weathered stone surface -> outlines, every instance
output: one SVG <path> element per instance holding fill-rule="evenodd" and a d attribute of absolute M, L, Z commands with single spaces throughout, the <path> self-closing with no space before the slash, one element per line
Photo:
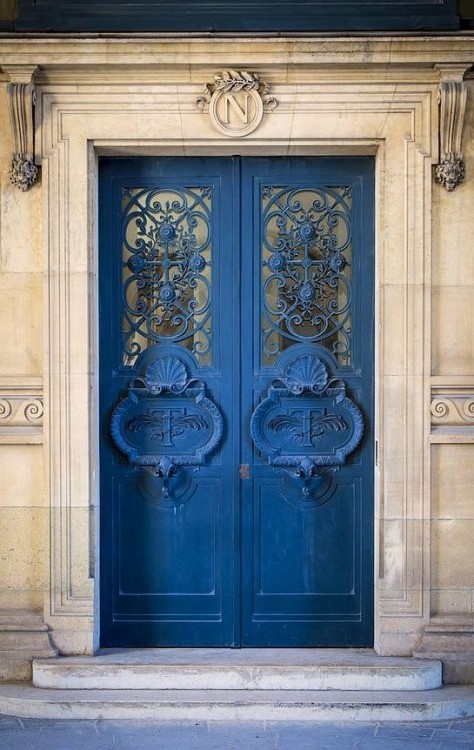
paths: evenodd
<path fill-rule="evenodd" d="M 34 660 L 33 685 L 44 688 L 77 689 L 144 689 L 289 690 L 365 690 L 370 691 L 393 690 L 423 690 L 439 688 L 441 684 L 441 662 L 401 658 L 379 657 L 371 650 L 333 649 L 300 649 L 296 650 L 268 649 L 225 650 L 219 649 L 125 649 L 119 651 L 107 650 L 95 657 L 75 657 L 52 660 Z"/>
<path fill-rule="evenodd" d="M 26 717 L 81 719 L 124 719 L 239 721 L 268 721 L 405 720 L 417 721 L 474 716 L 474 687 L 446 687 L 433 691 L 398 692 L 390 691 L 379 693 L 355 691 L 251 691 L 241 690 L 183 691 L 165 690 L 157 691 L 139 690 L 135 691 L 77 690 L 50 690 L 18 685 L 0 685 L 0 713 Z"/>

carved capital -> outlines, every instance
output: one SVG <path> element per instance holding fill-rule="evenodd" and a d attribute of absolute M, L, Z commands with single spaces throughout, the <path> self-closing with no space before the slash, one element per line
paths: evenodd
<path fill-rule="evenodd" d="M 439 142 L 440 160 L 435 171 L 437 182 L 446 188 L 450 192 L 465 179 L 465 167 L 462 149 L 462 134 L 467 96 L 467 84 L 463 79 L 465 72 L 470 68 L 465 65 L 448 64 L 441 66 L 437 66 L 440 72 L 440 80 L 438 98 L 440 110 L 439 133 Z"/>
<path fill-rule="evenodd" d="M 36 181 L 38 173 L 38 168 L 35 164 L 34 149 L 34 116 L 35 95 L 34 76 L 37 66 L 20 65 L 2 68 L 9 75 L 10 81 L 7 85 L 7 95 L 11 128 L 14 146 L 12 157 L 11 182 L 16 185 L 23 191 L 28 190 Z"/>

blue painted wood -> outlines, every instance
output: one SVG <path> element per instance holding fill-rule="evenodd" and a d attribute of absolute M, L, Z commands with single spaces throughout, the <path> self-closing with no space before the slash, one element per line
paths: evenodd
<path fill-rule="evenodd" d="M 242 340 L 242 460 L 250 465 L 251 481 L 242 483 L 242 643 L 263 646 L 367 646 L 373 643 L 373 324 L 374 175 L 372 159 L 292 158 L 242 160 L 242 216 L 247 228 L 243 234 L 242 285 L 255 304 L 242 307 L 242 331 L 253 332 Z M 310 354 L 322 361 L 333 382 L 335 400 L 343 407 L 346 393 L 362 412 L 364 425 L 363 443 L 342 462 L 338 471 L 291 478 L 277 463 L 290 451 L 288 440 L 276 444 L 269 420 L 262 427 L 267 440 L 281 449 L 273 469 L 267 455 L 256 451 L 250 433 L 251 414 L 261 408 L 270 386 L 285 373 L 282 384 L 302 394 L 303 402 L 283 411 L 296 413 L 301 421 L 302 411 L 321 410 L 318 393 L 323 394 L 328 385 L 322 372 L 298 379 L 289 364 Z M 344 325 L 344 314 L 338 319 L 339 332 L 332 336 L 326 316 L 334 307 L 315 296 L 315 309 L 307 308 L 310 318 L 319 317 L 326 322 L 318 328 L 319 342 L 308 341 L 290 321 L 280 327 L 276 341 L 283 353 L 271 357 L 271 340 L 261 332 L 268 327 L 268 315 L 262 321 L 265 299 L 259 249 L 272 231 L 272 244 L 287 265 L 286 277 L 270 248 L 267 252 L 269 271 L 279 279 L 270 291 L 280 290 L 280 307 L 274 299 L 275 320 L 291 319 L 284 306 L 298 316 L 312 302 L 306 286 L 302 236 L 312 236 L 311 225 L 317 229 L 313 247 L 328 247 L 328 261 L 325 267 L 322 253 L 312 251 L 317 277 L 333 278 L 327 269 L 340 269 L 347 254 L 342 233 L 338 241 L 331 234 L 331 218 L 325 228 L 323 216 L 330 204 L 335 206 L 329 213 L 336 222 L 351 197 L 352 254 L 348 258 L 352 290 L 352 322 Z M 331 436 L 345 433 L 329 431 L 325 437 L 309 439 L 313 449 L 303 448 L 304 434 L 294 443 L 293 460 L 300 453 L 322 456 L 321 465 L 337 445 Z M 350 329 L 350 358 L 346 356 L 345 327 Z M 327 287 L 316 284 L 320 295 L 329 292 Z M 262 196 L 266 196 L 266 214 L 262 216 Z M 313 225 L 298 206 L 312 214 Z M 339 359 L 329 352 L 340 349 Z M 305 383 L 315 390 L 312 397 Z M 339 413 L 348 421 L 347 411 Z M 267 223 L 268 214 L 276 217 Z"/>
<path fill-rule="evenodd" d="M 213 32 L 218 31 L 256 32 L 277 31 L 289 32 L 338 31 L 361 31 L 446 30 L 459 28 L 455 0 L 366 0 L 362 2 L 315 0 L 311 2 L 274 2 L 270 0 L 249 1 L 209 0 L 204 4 L 199 0 L 189 0 L 177 3 L 171 0 L 147 0 L 137 3 L 126 0 L 81 0 L 18 0 L 18 16 L 15 26 L 16 31 L 120 32 L 185 31 Z"/>
<path fill-rule="evenodd" d="M 233 158 L 103 159 L 100 172 L 100 223 L 101 553 L 101 645 L 250 646 L 365 646 L 373 643 L 373 166 L 372 159 Z M 128 284 L 152 284 L 161 313 L 167 309 L 162 299 L 179 286 L 170 245 L 167 275 L 150 248 L 157 241 L 163 254 L 177 212 L 156 222 L 157 189 L 173 188 L 183 196 L 196 195 L 200 185 L 211 198 L 212 256 L 202 251 L 211 269 L 210 355 L 204 360 L 190 352 L 190 339 L 180 333 L 167 342 L 155 332 L 145 348 L 146 315 L 129 317 L 144 350 L 133 359 L 131 335 L 121 333 L 123 301 L 122 243 L 125 235 Z M 323 328 L 291 331 L 291 315 L 276 337 L 280 351 L 271 355 L 272 338 L 268 335 L 269 307 L 262 275 L 283 277 L 289 270 L 292 282 L 285 291 L 287 300 L 298 289 L 298 305 L 309 314 L 314 303 L 310 288 L 318 274 L 323 311 L 332 315 Z M 223 431 L 209 453 L 202 455 L 198 472 L 192 471 L 192 458 L 213 432 L 214 424 L 202 401 L 208 398 L 222 416 Z M 259 433 L 291 460 L 270 463 L 268 452 L 259 453 L 252 440 L 251 415 L 263 411 Z M 351 324 L 329 304 L 336 283 L 343 290 L 349 284 Z M 203 269 L 189 241 L 179 247 L 182 268 Z M 286 412 L 266 414 L 265 399 L 271 390 L 285 406 Z M 144 240 L 154 239 L 148 250 L 129 235 L 130 217 Z M 345 238 L 345 211 L 350 218 L 351 251 Z M 249 464 L 249 479 L 239 479 L 239 463 Z M 137 200 L 148 218 L 136 224 Z M 297 210 L 295 188 L 302 202 L 306 218 Z M 184 458 L 170 468 L 169 456 Z M 274 248 L 261 258 L 264 243 Z M 142 198 L 154 187 L 153 200 Z M 146 276 L 153 263 L 159 272 Z M 278 210 L 287 218 L 277 223 Z"/>
<path fill-rule="evenodd" d="M 236 215 L 232 182 L 235 165 L 230 159 L 175 159 L 103 160 L 100 170 L 100 270 L 101 508 L 101 645 L 232 645 L 239 640 L 239 619 L 234 612 L 234 588 L 237 472 L 232 470 L 238 463 L 238 434 L 228 428 L 236 422 L 235 410 L 239 408 L 236 379 L 238 327 L 237 303 L 228 256 L 218 250 L 226 246 L 231 257 L 236 248 L 229 217 Z M 201 269 L 196 247 L 211 270 L 211 347 L 206 363 L 199 367 L 190 349 L 195 336 L 187 337 L 183 325 L 176 323 L 177 310 L 170 298 L 183 292 L 180 304 L 184 310 L 194 289 L 205 289 L 197 280 Z M 137 294 L 147 292 L 147 282 L 160 303 L 154 314 L 168 315 L 168 340 L 146 339 L 147 331 L 153 331 L 153 316 L 130 315 Z M 137 325 L 134 341 L 121 333 L 124 306 L 122 252 L 125 237 L 129 286 L 127 326 Z M 210 197 L 211 248 L 204 237 L 206 233 L 206 195 Z M 207 443 L 217 435 L 218 451 L 207 461 Z M 180 239 L 179 247 L 168 240 L 174 226 Z M 180 210 L 185 201 L 196 202 L 189 215 Z M 177 473 L 165 468 L 170 457 L 180 466 Z M 158 466 L 144 459 L 154 451 L 159 457 Z M 183 362 L 184 375 L 172 367 L 173 359 Z M 153 254 L 154 242 L 160 247 L 162 265 Z M 134 343 L 143 349 L 133 360 Z M 160 356 L 165 358 L 168 366 L 156 366 Z M 221 297 L 226 300 L 226 315 L 220 308 Z M 186 457 L 197 465 L 183 467 Z M 197 242 L 193 241 L 193 221 L 196 229 Z M 200 328 L 195 321 L 190 324 L 193 331 Z M 174 265 L 176 247 L 181 255 Z M 206 332 L 196 331 L 202 342 Z M 187 274 L 190 263 L 196 272 Z M 160 283 L 166 273 L 170 281 Z M 162 220 L 167 209 L 170 219 Z"/>

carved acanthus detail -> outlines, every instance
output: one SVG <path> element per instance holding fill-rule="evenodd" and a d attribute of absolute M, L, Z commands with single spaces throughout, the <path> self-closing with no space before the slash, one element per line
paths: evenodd
<path fill-rule="evenodd" d="M 11 182 L 23 191 L 28 190 L 36 181 L 38 173 L 38 168 L 35 163 L 34 150 L 34 120 L 33 116 L 35 101 L 35 88 L 33 80 L 36 66 L 19 65 L 3 69 L 10 75 L 10 81 L 7 85 L 7 92 L 10 120 L 14 146 L 12 157 Z"/>
<path fill-rule="evenodd" d="M 440 66 L 441 78 L 438 97 L 440 109 L 439 142 L 440 154 L 440 161 L 436 168 L 436 180 L 450 192 L 465 179 L 465 165 L 462 150 L 462 134 L 467 96 L 467 85 L 463 77 L 468 68 L 465 66 L 453 65 Z"/>

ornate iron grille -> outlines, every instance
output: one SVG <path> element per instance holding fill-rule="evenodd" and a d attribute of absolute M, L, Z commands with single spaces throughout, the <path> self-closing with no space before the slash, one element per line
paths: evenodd
<path fill-rule="evenodd" d="M 122 257 L 123 306 L 122 323 L 124 364 L 133 365 L 142 350 L 158 342 L 180 343 L 192 352 L 201 366 L 211 362 L 211 226 L 212 190 L 209 186 L 184 188 L 127 188 L 122 191 L 123 252 Z"/>
<path fill-rule="evenodd" d="M 350 186 L 307 188 L 293 188 L 278 186 L 261 186 L 262 231 L 262 281 L 263 285 L 262 316 L 262 349 L 263 363 L 268 366 L 274 365 L 279 353 L 294 342 L 317 342 L 325 345 L 344 367 L 351 364 L 351 303 L 352 297 L 351 278 L 351 225 L 352 191 Z"/>

